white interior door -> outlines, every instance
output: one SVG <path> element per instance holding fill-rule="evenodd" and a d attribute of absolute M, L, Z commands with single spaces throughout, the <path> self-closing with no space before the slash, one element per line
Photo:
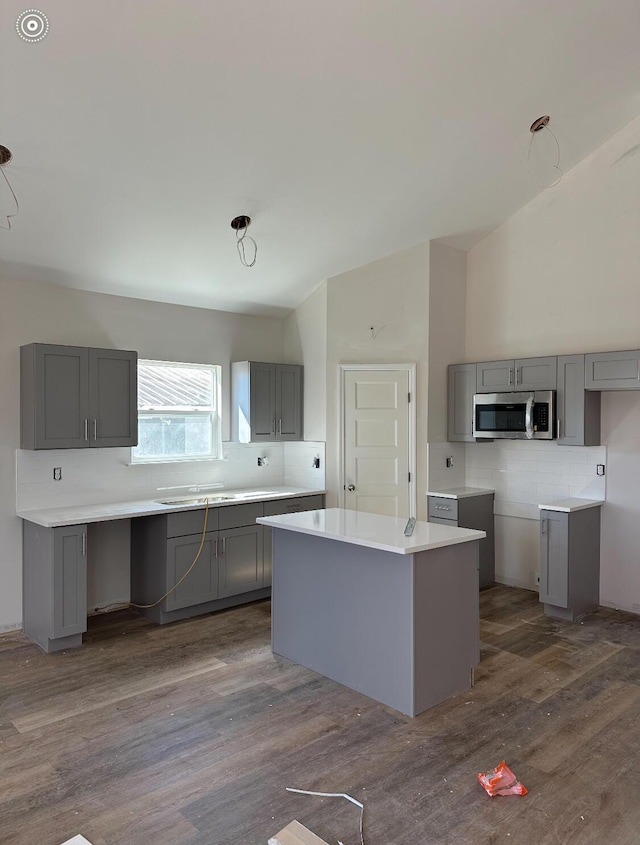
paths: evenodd
<path fill-rule="evenodd" d="M 399 517 L 409 517 L 413 509 L 411 466 L 410 384 L 411 372 L 407 367 L 400 369 L 344 369 L 343 385 L 343 503 L 345 508 Z"/>

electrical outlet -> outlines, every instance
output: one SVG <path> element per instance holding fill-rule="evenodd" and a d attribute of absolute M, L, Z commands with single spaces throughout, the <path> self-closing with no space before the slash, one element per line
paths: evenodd
<path fill-rule="evenodd" d="M 599 476 L 604 476 L 605 474 L 605 465 L 603 464 L 597 464 L 596 469 L 598 477 Z"/>
<path fill-rule="evenodd" d="M 320 457 L 314 457 L 313 460 L 312 464 L 313 468 L 319 469 L 320 467 Z"/>
<path fill-rule="evenodd" d="M 446 457 L 446 467 L 451 469 L 454 465 L 454 460 L 453 456 L 450 456 Z"/>
<path fill-rule="evenodd" d="M 53 470 L 53 480 L 56 481 L 61 481 L 62 479 L 62 468 L 60 467 L 54 467 Z"/>

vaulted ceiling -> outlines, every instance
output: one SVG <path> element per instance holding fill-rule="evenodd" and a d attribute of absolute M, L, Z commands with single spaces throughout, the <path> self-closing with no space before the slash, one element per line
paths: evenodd
<path fill-rule="evenodd" d="M 19 197 L 20 211 L 9 232 L 0 229 L 0 275 L 149 299 L 252 313 L 280 313 L 297 305 L 326 278 L 427 239 L 441 238 L 466 249 L 542 190 L 525 167 L 532 120 L 550 113 L 565 172 L 640 112 L 639 0 L 318 0 L 56 0 L 40 7 L 50 23 L 46 36 L 35 43 L 20 38 L 15 23 L 28 4 L 3 0 L 0 18 L 0 143 L 12 149 L 13 159 L 4 169 Z M 254 268 L 241 267 L 230 222 L 237 214 L 250 214 L 258 253 Z M 0 182 L 0 213 L 11 213 L 11 195 Z"/>

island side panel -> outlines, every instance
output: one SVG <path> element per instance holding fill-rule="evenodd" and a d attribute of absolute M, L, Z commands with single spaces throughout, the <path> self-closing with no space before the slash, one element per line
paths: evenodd
<path fill-rule="evenodd" d="M 446 547 L 420 552 L 415 555 L 414 624 L 415 635 L 414 646 L 415 671 L 414 710 L 416 715 L 469 688 L 472 684 L 472 670 L 479 664 L 479 541 L 471 541 Z"/>
<path fill-rule="evenodd" d="M 412 557 L 275 528 L 273 532 L 272 647 L 274 652 L 330 678 L 408 715 L 413 715 Z"/>

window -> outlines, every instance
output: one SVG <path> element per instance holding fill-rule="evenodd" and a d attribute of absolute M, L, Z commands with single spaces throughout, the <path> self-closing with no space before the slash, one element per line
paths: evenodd
<path fill-rule="evenodd" d="M 138 364 L 138 445 L 132 449 L 132 462 L 172 461 L 194 459 L 221 458 L 220 393 L 220 366 L 140 360 Z"/>

